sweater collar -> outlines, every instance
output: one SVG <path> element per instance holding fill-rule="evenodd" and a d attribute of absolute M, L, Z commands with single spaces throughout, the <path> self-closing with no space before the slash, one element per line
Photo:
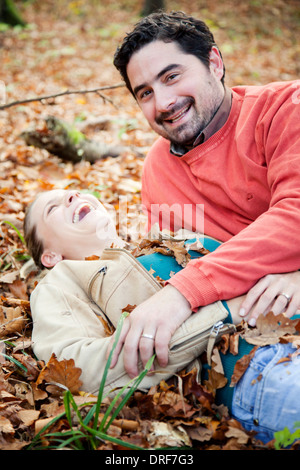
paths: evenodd
<path fill-rule="evenodd" d="M 176 156 L 182 156 L 192 149 L 208 140 L 211 136 L 217 132 L 225 123 L 230 113 L 231 107 L 232 96 L 230 88 L 225 87 L 225 92 L 223 100 L 220 106 L 214 116 L 210 122 L 202 132 L 198 135 L 193 144 L 191 148 L 186 148 L 181 146 L 174 143 L 170 143 L 170 152 Z"/>

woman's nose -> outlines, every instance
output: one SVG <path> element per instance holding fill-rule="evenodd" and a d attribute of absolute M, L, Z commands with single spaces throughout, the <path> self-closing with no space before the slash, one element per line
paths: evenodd
<path fill-rule="evenodd" d="M 77 191 L 68 191 L 66 194 L 65 200 L 65 204 L 68 208 L 70 206 L 74 199 L 74 198 L 79 196 L 79 192 Z"/>

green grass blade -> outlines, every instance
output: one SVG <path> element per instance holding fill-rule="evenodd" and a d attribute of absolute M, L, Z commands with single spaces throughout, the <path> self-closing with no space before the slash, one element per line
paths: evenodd
<path fill-rule="evenodd" d="M 1 224 L 5 223 L 6 224 L 10 225 L 15 231 L 24 245 L 25 245 L 25 241 L 24 238 L 20 232 L 15 226 L 14 224 L 13 224 L 9 221 L 2 221 Z"/>
<path fill-rule="evenodd" d="M 107 376 L 111 363 L 112 357 L 120 335 L 125 318 L 128 316 L 128 312 L 123 312 L 118 323 L 115 333 L 115 337 L 112 349 L 111 350 L 105 367 L 100 385 L 98 393 L 97 401 L 95 409 L 95 417 L 93 427 L 95 430 L 97 427 L 98 419 L 100 411 L 101 404 L 102 402 L 104 389 Z"/>
<path fill-rule="evenodd" d="M 111 416 L 110 420 L 108 421 L 107 425 L 101 426 L 101 427 L 105 433 L 106 432 L 112 422 L 116 417 L 119 413 L 123 407 L 135 391 L 145 376 L 149 371 L 150 370 L 154 360 L 155 356 L 154 354 L 149 360 L 146 365 L 143 371 L 134 379 L 134 383 L 133 384 L 130 388 L 128 392 L 124 397 L 120 403 Z M 114 401 L 116 402 L 117 400 L 117 396 Z M 121 394 L 120 392 L 119 397 Z"/>

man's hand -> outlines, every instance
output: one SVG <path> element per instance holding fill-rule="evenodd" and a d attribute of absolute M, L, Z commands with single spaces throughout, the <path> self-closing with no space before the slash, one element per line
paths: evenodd
<path fill-rule="evenodd" d="M 249 290 L 249 291 L 241 305 L 240 316 L 245 317 L 249 314 L 247 321 L 251 326 L 255 326 L 258 316 L 262 314 L 267 314 L 270 310 L 276 315 L 283 313 L 290 318 L 294 315 L 300 313 L 300 271 L 281 274 L 271 274 L 266 276 L 257 282 L 253 288 Z"/>
<path fill-rule="evenodd" d="M 111 367 L 113 368 L 117 362 L 120 351 L 124 347 L 124 368 L 130 377 L 134 377 L 138 375 L 138 364 L 139 354 L 144 367 L 155 351 L 158 362 L 161 367 L 166 367 L 168 362 L 168 345 L 173 334 L 176 330 L 191 314 L 190 304 L 180 292 L 173 286 L 167 285 L 160 291 L 135 308 L 125 320 L 123 326 L 121 333 L 112 358 Z M 112 340 L 109 350 L 112 347 L 113 339 Z"/>

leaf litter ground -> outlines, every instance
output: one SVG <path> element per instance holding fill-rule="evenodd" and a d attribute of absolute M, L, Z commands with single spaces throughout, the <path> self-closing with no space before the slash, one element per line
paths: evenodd
<path fill-rule="evenodd" d="M 0 361 L 0 449 L 25 450 L 43 426 L 63 411 L 63 390 L 69 389 L 85 414 L 95 397 L 88 397 L 80 391 L 80 371 L 72 361 L 57 361 L 54 355 L 46 365 L 37 360 L 31 349 L 31 320 L 29 296 L 43 273 L 23 270 L 28 257 L 22 239 L 22 224 L 26 207 L 37 193 L 46 189 L 69 188 L 91 191 L 117 216 L 119 233 L 135 246 L 141 241 L 137 235 L 145 228 L 145 219 L 141 212 L 140 183 L 144 156 L 155 138 L 133 100 L 124 88 L 105 91 L 106 99 L 88 94 L 63 96 L 55 99 L 16 106 L 0 112 L 0 162 L 1 168 L 0 191 L 1 252 Z M 38 6 L 33 2 L 20 7 L 29 25 L 24 29 L 13 28 L 0 33 L 2 64 L 0 79 L 6 84 L 7 102 L 52 94 L 65 90 L 88 89 L 120 83 L 120 79 L 112 64 L 112 57 L 119 40 L 138 19 L 142 2 L 94 2 L 54 2 L 46 1 Z M 273 443 L 264 446 L 229 416 L 227 408 L 214 403 L 215 389 L 224 383 L 219 356 L 228 350 L 235 351 L 238 336 L 242 335 L 256 347 L 276 341 L 292 341 L 298 345 L 298 325 L 282 318 L 282 327 L 270 314 L 253 330 L 242 324 L 235 335 L 224 338 L 213 356 L 213 366 L 208 382 L 199 385 L 195 369 L 184 371 L 170 383 L 163 382 L 146 393 L 136 392 L 114 420 L 108 430 L 110 435 L 145 449 L 165 447 L 241 450 L 274 449 Z M 299 73 L 299 45 L 296 40 L 299 15 L 296 1 L 240 2 L 234 0 L 208 6 L 206 2 L 169 2 L 168 9 L 181 9 L 205 19 L 214 33 L 227 62 L 228 85 L 261 84 L 271 81 L 296 79 Z M 84 161 L 74 164 L 62 160 L 44 150 L 27 146 L 19 135 L 31 125 L 42 128 L 44 120 L 49 114 L 77 125 L 90 139 L 109 144 L 121 144 L 127 149 L 116 158 L 107 158 L 92 165 Z M 232 380 L 235 384 L 242 375 L 251 357 L 246 357 L 238 363 Z M 53 425 L 52 431 L 70 429 L 68 421 L 63 417 Z M 98 450 L 114 449 L 122 446 L 104 441 L 99 443 Z M 104 400 L 101 411 L 100 419 L 109 405 Z M 52 441 L 45 438 L 43 444 L 47 449 Z M 126 212 L 125 226 L 119 216 Z M 184 254 L 176 247 L 177 253 L 184 258 Z M 73 427 L 79 426 L 74 416 Z M 286 358 L 287 367 L 291 358 Z"/>

